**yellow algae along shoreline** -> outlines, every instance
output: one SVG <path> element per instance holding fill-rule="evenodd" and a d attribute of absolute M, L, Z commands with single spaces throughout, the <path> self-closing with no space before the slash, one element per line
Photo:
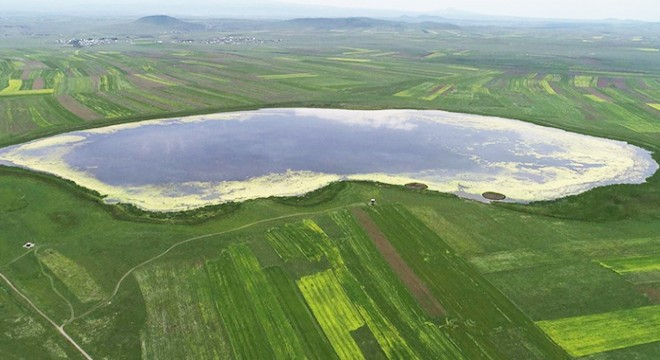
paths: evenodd
<path fill-rule="evenodd" d="M 625 183 L 642 183 L 659 168 L 649 152 L 624 142 L 594 137 L 503 118 L 425 110 L 367 110 L 305 109 L 269 109 L 188 117 L 179 119 L 165 119 L 118 125 L 54 136 L 0 149 L 0 162 L 51 174 L 73 181 L 79 185 L 96 191 L 113 201 L 133 204 L 143 209 L 153 211 L 178 211 L 227 202 L 274 196 L 288 196 L 304 194 L 336 181 L 349 180 L 366 180 L 401 185 L 412 182 L 424 182 L 432 190 L 453 193 L 476 199 L 485 191 L 501 192 L 514 201 L 525 202 L 554 199 L 580 193 L 596 186 Z M 64 156 L 90 140 L 90 135 L 115 133 L 148 125 L 164 125 L 210 121 L 248 121 L 256 114 L 284 114 L 295 116 L 311 116 L 348 125 L 405 130 L 415 127 L 415 121 L 432 121 L 467 130 L 500 131 L 515 132 L 517 142 L 512 150 L 524 152 L 525 156 L 550 156 L 570 163 L 571 167 L 561 166 L 525 167 L 526 174 L 532 173 L 534 179 L 518 175 L 522 164 L 508 161 L 488 162 L 478 158 L 471 158 L 488 172 L 459 172 L 446 179 L 427 175 L 423 172 L 395 174 L 375 173 L 353 174 L 328 174 L 309 171 L 291 171 L 250 178 L 244 181 L 184 182 L 161 185 L 115 186 L 102 182 L 89 173 L 75 169 L 64 161 Z M 553 152 L 541 154 L 528 153 L 530 147 L 538 144 L 551 146 Z"/>

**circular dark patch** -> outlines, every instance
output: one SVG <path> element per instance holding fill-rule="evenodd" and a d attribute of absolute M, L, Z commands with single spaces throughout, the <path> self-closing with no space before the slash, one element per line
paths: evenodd
<path fill-rule="evenodd" d="M 485 198 L 489 200 L 499 201 L 502 200 L 506 199 L 506 197 L 504 194 L 493 192 L 485 192 L 481 195 Z"/>

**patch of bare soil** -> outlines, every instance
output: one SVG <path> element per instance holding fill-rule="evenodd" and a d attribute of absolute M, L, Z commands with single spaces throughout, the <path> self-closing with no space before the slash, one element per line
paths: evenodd
<path fill-rule="evenodd" d="M 651 285 L 643 285 L 637 286 L 637 290 L 642 294 L 647 297 L 652 304 L 656 305 L 660 304 L 660 286 L 656 285 L 656 286 Z"/>
<path fill-rule="evenodd" d="M 620 78 L 616 78 L 613 82 L 616 88 L 619 89 L 624 90 L 628 90 L 629 88 L 624 79 Z"/>
<path fill-rule="evenodd" d="M 597 81 L 597 87 L 601 88 L 605 88 L 609 86 L 610 84 L 610 79 L 605 77 L 599 77 Z"/>
<path fill-rule="evenodd" d="M 429 316 L 434 317 L 445 315 L 446 311 L 443 307 L 432 294 L 429 289 L 413 271 L 402 258 L 373 221 L 366 212 L 360 209 L 354 209 L 353 213 L 358 221 L 390 266 L 417 301 L 420 306 Z"/>
<path fill-rule="evenodd" d="M 79 103 L 79 102 L 69 95 L 62 95 L 57 97 L 58 102 L 66 109 L 77 116 L 84 120 L 90 121 L 91 120 L 97 120 L 103 117 L 99 114 Z"/>
<path fill-rule="evenodd" d="M 45 82 L 43 78 L 38 78 L 34 80 L 33 83 L 32 89 L 35 90 L 40 90 L 45 88 Z"/>
<path fill-rule="evenodd" d="M 92 84 L 92 88 L 94 91 L 99 90 L 100 78 L 99 76 L 95 75 L 96 76 L 91 76 L 90 79 Z"/>

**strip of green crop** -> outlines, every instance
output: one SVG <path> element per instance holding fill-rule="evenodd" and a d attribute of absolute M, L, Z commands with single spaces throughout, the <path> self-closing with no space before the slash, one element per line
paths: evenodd
<path fill-rule="evenodd" d="M 29 106 L 28 109 L 29 110 L 32 121 L 36 123 L 39 127 L 47 127 L 52 125 L 51 123 L 47 121 L 39 111 L 39 107 L 33 106 Z"/>
<path fill-rule="evenodd" d="M 650 256 L 626 258 L 612 259 L 601 261 L 600 265 L 610 269 L 620 274 L 623 274 L 635 272 L 645 272 L 649 271 L 660 270 L 660 254 L 650 255 Z"/>
<path fill-rule="evenodd" d="M 206 269 L 202 266 L 174 266 L 169 264 L 164 266 L 150 267 L 140 270 L 135 273 L 146 307 L 146 323 L 141 332 L 142 352 L 142 359 L 181 359 L 185 358 L 204 359 L 222 359 L 231 357 L 231 348 L 213 299 L 213 285 L 209 280 Z"/>
<path fill-rule="evenodd" d="M 333 58 L 328 58 L 328 60 L 340 61 L 345 62 L 351 62 L 362 63 L 371 62 L 371 60 L 367 59 L 350 58 L 346 58 L 332 57 Z"/>
<path fill-rule="evenodd" d="M 107 74 L 100 77 L 99 88 L 100 91 L 116 91 L 129 90 L 135 87 L 122 76 L 124 75 L 112 74 Z"/>
<path fill-rule="evenodd" d="M 480 71 L 480 69 L 472 67 L 464 66 L 463 66 L 450 65 L 446 67 L 448 67 L 454 69 L 462 70 L 473 71 Z"/>
<path fill-rule="evenodd" d="M 454 86 L 450 84 L 451 85 L 446 85 L 439 89 L 430 95 L 422 98 L 424 100 L 430 101 L 435 99 L 449 90 Z"/>
<path fill-rule="evenodd" d="M 273 352 L 257 314 L 256 314 L 250 297 L 244 286 L 244 280 L 234 264 L 231 255 L 226 251 L 221 254 L 219 260 L 208 262 L 206 266 L 211 281 L 217 308 L 220 314 L 229 337 L 234 357 L 238 359 L 255 359 L 272 357 Z"/>
<path fill-rule="evenodd" d="M 540 84 L 548 94 L 553 95 L 557 95 L 556 91 L 554 89 L 550 84 L 549 81 L 544 79 L 545 80 L 541 80 Z"/>
<path fill-rule="evenodd" d="M 294 259 L 306 259 L 309 261 L 319 261 L 323 255 L 322 247 L 327 236 L 319 226 L 313 220 L 307 219 L 300 223 L 287 224 L 283 226 L 270 229 L 266 232 L 266 237 L 271 245 L 282 259 L 286 261 Z"/>
<path fill-rule="evenodd" d="M 268 80 L 286 79 L 301 78 L 305 78 L 316 77 L 319 75 L 307 73 L 291 73 L 293 74 L 289 74 L 267 75 L 261 75 L 257 77 Z"/>
<path fill-rule="evenodd" d="M 134 75 L 143 79 L 157 83 L 163 85 L 169 86 L 173 86 L 177 85 L 177 84 L 161 78 L 153 74 L 136 74 Z"/>
<path fill-rule="evenodd" d="M 132 110 L 111 102 L 95 94 L 79 93 L 70 95 L 75 99 L 84 105 L 107 118 L 112 118 L 128 116 L 135 114 Z"/>
<path fill-rule="evenodd" d="M 660 305 L 612 312 L 554 320 L 536 322 L 539 326 L 551 336 L 553 340 L 559 344 L 572 355 L 577 357 L 654 342 L 660 340 Z"/>
<path fill-rule="evenodd" d="M 515 249 L 517 250 L 504 251 L 492 253 L 485 255 L 470 258 L 470 262 L 482 273 L 491 273 L 525 268 L 537 266 L 544 263 L 552 262 L 553 258 L 550 256 L 537 251 L 526 249 Z"/>
<path fill-rule="evenodd" d="M 229 247 L 229 252 L 236 269 L 243 279 L 246 292 L 251 299 L 254 311 L 259 320 L 273 351 L 273 357 L 280 359 L 299 358 L 304 357 L 305 352 L 298 336 L 283 311 L 272 286 L 262 271 L 257 259 L 253 254 L 248 246 L 244 244 Z"/>
<path fill-rule="evenodd" d="M 32 89 L 34 81 L 31 78 L 29 79 L 22 80 L 22 83 L 20 89 L 21 91 L 30 90 Z"/>
<path fill-rule="evenodd" d="M 226 66 L 221 64 L 196 60 L 183 60 L 182 63 L 194 65 L 200 65 L 214 68 L 218 69 L 222 69 L 226 68 Z"/>
<path fill-rule="evenodd" d="M 394 94 L 394 96 L 401 97 L 419 97 L 427 93 L 437 86 L 437 83 L 431 82 L 425 82 L 420 84 L 404 90 L 398 92 Z"/>
<path fill-rule="evenodd" d="M 573 82 L 575 87 L 595 87 L 597 82 L 598 78 L 593 76 L 577 75 L 576 77 L 575 75 Z"/>
<path fill-rule="evenodd" d="M 350 333 L 364 325 L 364 321 L 360 314 L 348 297 L 332 269 L 319 273 L 301 278 L 297 283 L 305 299 L 335 350 L 340 359 L 364 359 L 364 355 Z"/>
<path fill-rule="evenodd" d="M 261 331 L 266 339 L 272 352 L 269 357 L 278 359 L 301 358 L 307 356 L 299 335 L 287 317 L 276 295 L 276 291 L 262 270 L 257 259 L 247 245 L 243 244 L 229 246 L 224 263 L 231 261 L 232 267 L 229 269 L 216 269 L 216 277 L 222 276 L 217 271 L 234 271 L 243 289 L 236 294 L 229 294 L 233 299 L 228 303 L 223 303 L 223 320 L 235 326 L 229 326 L 232 340 L 242 336 L 238 334 L 241 330 L 241 326 L 236 327 L 243 319 L 243 315 L 227 308 L 230 303 L 243 302 L 249 306 L 249 311 L 253 313 L 256 319 L 256 325 L 261 330 L 252 335 L 257 336 Z M 240 341 L 235 341 L 242 346 L 248 345 Z M 220 291 L 236 291 L 233 288 Z"/>
<path fill-rule="evenodd" d="M 337 355 L 307 305 L 295 282 L 290 279 L 281 267 L 271 267 L 263 270 L 268 280 L 277 293 L 280 305 L 296 330 L 297 335 L 301 340 L 305 348 L 306 354 L 309 358 L 322 360 L 329 359 L 337 359 Z"/>
<path fill-rule="evenodd" d="M 89 302 L 101 300 L 105 297 L 104 292 L 93 277 L 83 267 L 53 249 L 48 249 L 38 253 L 38 257 L 41 262 L 46 265 L 51 272 L 56 275 L 73 294 L 82 302 Z"/>

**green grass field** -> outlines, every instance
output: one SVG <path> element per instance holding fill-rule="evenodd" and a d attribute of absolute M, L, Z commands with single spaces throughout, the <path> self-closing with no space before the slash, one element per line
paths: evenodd
<path fill-rule="evenodd" d="M 608 186 L 557 201 L 528 204 L 484 204 L 444 194 L 365 182 L 338 183 L 302 197 L 262 199 L 171 214 L 147 213 L 124 205 L 105 205 L 97 195 L 60 179 L 0 166 L 0 358 L 81 358 L 81 353 L 59 332 L 59 328 L 95 359 L 255 359 L 259 358 L 520 359 L 656 359 L 660 350 L 657 317 L 660 300 L 660 175 L 654 175 L 645 184 Z M 379 31 L 271 30 L 250 35 L 283 41 L 244 45 L 173 44 L 174 34 L 161 34 L 162 44 L 155 38 L 131 38 L 129 42 L 76 49 L 46 42 L 52 38 L 0 38 L 0 145 L 4 146 L 66 131 L 155 118 L 272 107 L 393 108 L 434 109 L 508 117 L 576 132 L 626 141 L 653 151 L 660 162 L 660 63 L 655 52 L 635 50 L 656 48 L 660 38 L 643 24 L 609 28 L 606 48 L 593 39 L 604 34 L 600 26 L 537 28 L 464 27 L 450 30 Z M 27 241 L 36 243 L 36 250 L 22 248 Z M 371 197 L 379 201 L 375 207 L 366 206 Z"/>
<path fill-rule="evenodd" d="M 660 306 L 650 306 L 628 310 L 548 321 L 539 322 L 538 325 L 571 354 L 577 357 L 654 342 L 660 341 Z"/>

